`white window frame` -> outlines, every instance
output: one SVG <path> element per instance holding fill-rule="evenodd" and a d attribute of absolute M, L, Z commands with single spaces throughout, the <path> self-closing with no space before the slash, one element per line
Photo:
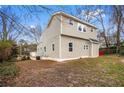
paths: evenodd
<path fill-rule="evenodd" d="M 86 47 L 84 44 L 84 49 L 85 51 Z"/>
<path fill-rule="evenodd" d="M 85 26 L 84 28 L 83 26 L 83 32 L 85 32 L 87 31 Z M 84 30 L 85 28 L 85 31 Z"/>
<path fill-rule="evenodd" d="M 52 44 L 52 51 L 55 51 L 55 44 Z"/>
<path fill-rule="evenodd" d="M 86 45 L 86 49 L 88 50 L 88 45 Z"/>
<path fill-rule="evenodd" d="M 77 31 L 81 32 L 84 32 L 84 27 L 85 29 L 86 30 L 86 28 L 83 24 L 79 23 L 78 23 L 77 27 Z M 80 31 L 79 28 L 80 26 L 82 30 Z M 86 31 L 85 31 L 85 32 L 86 32 Z"/>
<path fill-rule="evenodd" d="M 94 30 L 95 29 L 91 28 L 91 32 L 94 32 Z"/>
<path fill-rule="evenodd" d="M 69 42 L 68 45 L 69 52 L 73 52 L 73 42 Z M 71 43 L 72 46 L 70 46 Z M 71 50 L 70 51 L 70 49 L 71 49 Z"/>
<path fill-rule="evenodd" d="M 80 26 L 78 26 L 78 31 L 82 32 L 82 26 L 80 25 Z M 81 29 L 80 28 L 81 28 Z M 79 30 L 80 29 L 80 30 Z"/>
<path fill-rule="evenodd" d="M 46 52 L 46 46 L 44 46 L 44 52 Z"/>
<path fill-rule="evenodd" d="M 74 25 L 74 21 L 71 19 L 69 19 L 69 24 L 73 26 Z"/>

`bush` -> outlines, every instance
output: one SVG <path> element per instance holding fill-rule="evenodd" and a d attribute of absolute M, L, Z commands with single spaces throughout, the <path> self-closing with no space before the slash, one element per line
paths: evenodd
<path fill-rule="evenodd" d="M 124 56 L 124 50 L 120 52 L 120 55 Z"/>
<path fill-rule="evenodd" d="M 11 63 L 6 62 L 2 64 L 0 64 L 0 76 L 16 76 L 19 72 L 19 67 L 18 67 L 13 63 L 9 62 Z"/>
<path fill-rule="evenodd" d="M 12 42 L 8 41 L 0 41 L 0 57 L 1 63 L 3 60 L 7 60 L 11 54 Z"/>
<path fill-rule="evenodd" d="M 124 45 L 122 48 L 121 46 L 120 55 L 123 55 L 124 57 Z"/>
<path fill-rule="evenodd" d="M 16 61 L 17 53 L 18 53 L 17 50 L 17 46 L 14 42 L 10 41 L 0 41 L 0 62 L 7 61 Z"/>

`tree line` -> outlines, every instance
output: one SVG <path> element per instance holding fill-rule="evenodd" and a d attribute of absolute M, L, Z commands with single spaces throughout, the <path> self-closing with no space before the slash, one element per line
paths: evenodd
<path fill-rule="evenodd" d="M 119 53 L 121 45 L 121 39 L 123 39 L 124 31 L 124 6 L 119 5 L 111 6 L 51 6 L 53 7 L 49 6 L 38 5 L 36 6 L 1 6 L 0 9 L 0 58 L 3 52 L 5 52 L 5 49 L 11 50 L 12 48 L 18 42 L 25 41 L 20 38 L 25 36 L 32 39 L 36 45 L 39 43 L 40 35 L 41 37 L 43 29 L 40 24 L 37 24 L 35 27 L 27 26 L 21 21 L 23 20 L 27 21 L 33 17 L 34 17 L 37 19 L 41 17 L 39 16 L 45 13 L 49 14 L 51 16 L 52 13 L 56 11 L 64 11 L 69 13 L 77 17 L 82 20 L 86 21 L 97 26 L 98 26 L 98 33 L 99 33 L 98 37 L 101 38 L 101 37 L 103 38 L 105 42 L 105 45 L 108 49 L 113 42 L 116 46 L 116 52 Z M 8 55 L 11 53 L 7 53 Z M 112 38 L 109 37 L 111 36 Z M 11 49 L 7 49 L 10 48 L 11 48 Z"/>

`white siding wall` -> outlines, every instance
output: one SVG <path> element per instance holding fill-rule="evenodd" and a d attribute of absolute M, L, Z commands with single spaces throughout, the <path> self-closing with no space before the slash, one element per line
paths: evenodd
<path fill-rule="evenodd" d="M 40 47 L 39 45 L 38 48 L 41 49 L 42 47 L 42 50 L 38 50 L 38 52 L 40 55 L 41 56 L 50 57 L 55 58 L 59 58 L 59 42 L 60 28 L 60 22 L 61 24 L 60 20 L 60 16 L 54 16 L 48 28 L 46 28 L 46 29 L 43 33 L 41 39 Z M 55 48 L 54 52 L 52 49 L 52 44 L 54 44 Z M 44 47 L 46 47 L 46 52 L 44 51 Z"/>
<path fill-rule="evenodd" d="M 66 35 L 73 36 L 87 39 L 91 38 L 96 39 L 97 37 L 97 33 L 95 29 L 92 33 L 91 31 L 91 27 L 86 25 L 82 25 L 86 28 L 86 32 L 82 32 L 78 31 L 78 22 L 74 21 L 74 25 L 70 25 L 69 22 L 69 18 L 62 16 L 62 17 L 59 15 L 55 15 L 57 16 L 54 16 L 49 26 L 43 33 L 41 38 L 41 42 L 39 46 L 38 47 L 38 52 L 41 56 L 45 56 L 50 58 L 63 59 L 77 58 L 82 57 L 90 57 L 92 56 L 97 57 L 98 55 L 98 51 L 99 49 L 98 44 L 93 44 L 93 49 L 90 42 L 86 40 L 74 38 L 66 36 L 63 36 Z M 69 52 L 69 42 L 72 42 L 73 44 L 73 51 L 71 52 Z M 52 48 L 52 44 L 56 45 L 55 46 L 55 50 L 53 52 Z M 83 47 L 87 45 L 88 45 L 88 49 L 87 49 Z M 46 52 L 44 51 L 44 47 L 46 47 Z M 61 21 L 61 17 L 62 19 L 62 24 Z M 62 33 L 63 35 L 61 35 Z M 42 51 L 41 49 L 42 47 Z"/>
<path fill-rule="evenodd" d="M 62 36 L 61 39 L 61 49 L 62 47 L 61 52 L 61 59 L 73 58 L 82 57 L 89 57 L 90 55 L 90 45 L 89 41 L 78 39 L 64 36 Z M 68 46 L 69 42 L 72 42 L 73 44 L 73 51 L 71 52 L 69 52 L 69 44 Z M 88 45 L 88 49 L 84 49 L 84 45 Z"/>
<path fill-rule="evenodd" d="M 97 32 L 95 28 L 93 32 L 91 32 L 92 27 L 88 26 L 84 24 L 82 24 L 76 21 L 75 20 L 73 25 L 70 25 L 69 22 L 69 18 L 63 16 L 62 19 L 62 26 L 63 26 L 62 30 L 62 34 L 70 35 L 71 36 L 76 36 L 81 38 L 90 39 L 88 38 L 97 39 Z M 81 25 L 83 30 L 83 27 L 86 28 L 86 32 L 80 31 L 78 30 L 78 26 Z"/>
<path fill-rule="evenodd" d="M 93 56 L 91 57 L 98 57 L 99 55 L 99 44 L 93 44 Z"/>

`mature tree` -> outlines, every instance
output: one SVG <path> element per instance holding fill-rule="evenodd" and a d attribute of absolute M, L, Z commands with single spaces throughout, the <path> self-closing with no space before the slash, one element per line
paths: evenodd
<path fill-rule="evenodd" d="M 34 43 L 38 44 L 41 36 L 42 34 L 42 27 L 41 26 L 37 24 L 36 26 L 34 25 L 33 25 L 29 27 L 30 31 L 28 35 L 32 38 L 33 41 L 34 39 Z"/>
<path fill-rule="evenodd" d="M 17 38 L 20 38 L 18 37 L 22 35 L 24 36 L 28 35 L 30 33 L 31 29 L 26 26 L 25 27 L 23 23 L 21 23 L 23 19 L 26 22 L 27 21 L 33 17 L 38 18 L 39 18 L 38 14 L 44 12 L 50 13 L 51 11 L 52 10 L 46 7 L 48 6 L 0 6 L 3 8 L 0 8 L 0 25 L 1 23 L 0 30 L 0 39 L 4 41 L 9 40 L 15 40 L 15 42 Z M 18 9 L 19 12 L 20 11 L 24 12 L 22 13 L 16 13 Z"/>
<path fill-rule="evenodd" d="M 100 37 L 102 36 L 103 37 L 107 48 L 109 47 L 109 40 L 108 42 L 106 31 L 107 33 L 107 28 L 105 24 L 104 18 L 106 17 L 107 13 L 105 11 L 106 8 L 101 6 L 83 6 L 81 7 L 77 8 L 79 7 L 76 8 L 77 12 L 76 16 L 77 14 L 77 18 L 78 17 L 82 20 L 84 20 L 90 23 L 97 25 L 99 24 L 99 27 L 98 27 L 100 31 L 101 34 L 98 35 L 102 35 Z"/>
<path fill-rule="evenodd" d="M 124 6 L 114 6 L 112 7 L 113 11 L 112 16 L 112 21 L 115 27 L 116 34 L 116 38 L 117 46 L 116 52 L 119 53 L 120 49 L 120 40 L 121 32 L 123 31 L 124 21 Z"/>

